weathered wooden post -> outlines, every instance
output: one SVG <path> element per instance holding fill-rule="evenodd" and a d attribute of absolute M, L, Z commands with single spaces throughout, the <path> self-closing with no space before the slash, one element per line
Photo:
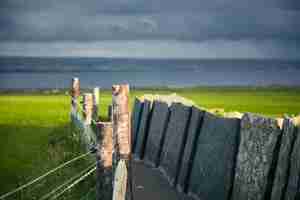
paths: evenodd
<path fill-rule="evenodd" d="M 79 78 L 74 77 L 73 79 L 72 77 L 71 93 L 70 91 L 71 95 L 71 99 L 72 97 L 71 102 L 71 111 L 74 113 L 76 113 L 78 110 L 77 106 L 78 98 L 80 95 L 80 85 Z"/>
<path fill-rule="evenodd" d="M 92 121 L 93 107 L 94 109 L 93 102 L 93 95 L 90 93 L 85 93 L 83 96 L 83 108 L 84 124 L 86 125 L 90 125 Z"/>
<path fill-rule="evenodd" d="M 115 171 L 119 161 L 127 163 L 126 164 L 125 170 L 127 172 L 122 174 L 131 174 L 126 170 L 130 169 L 131 149 L 130 113 L 129 108 L 129 85 L 113 85 L 112 90 L 112 108 L 113 140 L 113 175 L 115 175 Z M 130 180 L 126 178 L 114 177 L 114 181 L 118 181 L 121 183 L 114 182 L 113 187 L 114 185 L 114 191 L 127 191 L 127 184 L 130 190 L 132 189 Z M 125 199 L 125 193 L 124 196 L 118 195 L 119 196 L 118 200 L 122 200 Z M 126 181 L 126 185 L 122 184 L 122 181 Z M 126 188 L 117 189 L 124 186 Z M 129 193 L 130 192 L 126 192 L 126 197 Z M 132 191 L 130 193 L 132 195 Z"/>
<path fill-rule="evenodd" d="M 108 108 L 108 115 L 109 121 L 113 122 L 112 121 L 112 117 L 113 119 L 112 112 L 112 105 L 109 105 Z"/>
<path fill-rule="evenodd" d="M 99 97 L 100 93 L 98 92 L 100 92 L 99 87 L 95 87 L 93 90 L 93 120 L 94 118 L 97 122 L 98 121 L 98 117 L 99 103 Z"/>
<path fill-rule="evenodd" d="M 83 141 L 88 151 L 91 147 L 91 145 L 95 143 L 96 141 L 96 137 L 92 128 L 92 121 L 93 107 L 94 109 L 93 102 L 93 95 L 90 93 L 85 93 L 83 96 L 83 131 L 81 135 Z"/>
<path fill-rule="evenodd" d="M 98 151 L 96 155 L 97 165 L 97 179 L 96 188 L 97 186 L 96 195 L 96 200 L 105 200 L 112 199 L 112 153 L 113 149 L 112 138 L 112 126 L 111 122 L 101 122 L 97 123 L 97 147 Z"/>

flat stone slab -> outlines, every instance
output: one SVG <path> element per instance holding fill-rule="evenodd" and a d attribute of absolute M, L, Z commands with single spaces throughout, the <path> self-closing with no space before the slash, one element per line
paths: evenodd
<path fill-rule="evenodd" d="M 200 131 L 201 126 L 205 112 L 195 107 L 192 107 L 190 123 L 189 124 L 187 138 L 186 144 L 185 146 L 182 160 L 178 178 L 178 182 L 177 187 L 179 191 L 186 191 L 186 189 L 191 170 L 195 152 L 196 151 L 197 141 Z"/>
<path fill-rule="evenodd" d="M 188 191 L 189 195 L 202 200 L 212 200 L 216 199 L 220 200 L 224 199 L 225 200 L 229 199 L 229 194 L 233 183 L 235 162 L 236 155 L 238 148 L 238 138 L 240 126 L 240 119 L 234 118 L 226 118 L 218 117 L 210 113 L 205 113 L 201 130 L 197 143 L 197 148 L 193 164 L 190 178 Z"/>
<path fill-rule="evenodd" d="M 275 148 L 279 138 L 281 131 L 275 119 L 265 118 L 254 114 L 246 113 L 241 120 L 241 129 L 239 150 L 237 160 L 235 177 L 233 191 L 233 200 L 240 200 L 244 199 L 251 200 L 263 200 L 267 193 L 267 188 L 270 184 L 268 178 L 272 165 Z"/>
<path fill-rule="evenodd" d="M 300 129 L 299 124 L 296 131 L 296 138 L 293 148 L 290 160 L 290 170 L 289 177 L 286 190 L 285 197 L 284 199 L 287 200 L 293 200 L 300 199 L 300 195 L 299 186 L 298 184 L 300 180 Z"/>
<path fill-rule="evenodd" d="M 143 107 L 143 108 L 139 125 L 138 131 L 136 137 L 136 142 L 134 152 L 135 156 L 139 159 L 143 159 L 144 150 L 146 143 L 147 138 L 148 124 L 150 119 L 151 107 L 151 102 L 147 100 L 144 100 Z"/>
<path fill-rule="evenodd" d="M 167 129 L 160 162 L 160 168 L 161 170 L 167 178 L 171 185 L 175 185 L 177 175 L 179 166 L 180 159 L 182 156 L 186 135 L 186 131 L 189 119 L 191 107 L 182 105 L 181 103 L 173 103 L 170 108 L 170 117 Z"/>
<path fill-rule="evenodd" d="M 285 187 L 287 183 L 290 158 L 291 155 L 292 145 L 294 141 L 296 128 L 293 123 L 291 119 L 284 119 L 283 124 L 283 129 L 280 150 L 277 163 L 276 170 L 275 178 L 273 184 L 272 192 L 271 197 L 272 200 L 282 200 L 284 196 L 285 192 Z"/>
<path fill-rule="evenodd" d="M 134 105 L 133 107 L 131 119 L 132 127 L 132 136 L 131 141 L 132 147 L 132 151 L 134 151 L 137 136 L 140 122 L 141 118 L 142 109 L 143 107 L 143 102 L 142 102 L 137 98 L 136 97 L 134 101 Z"/>
<path fill-rule="evenodd" d="M 133 161 L 132 164 L 132 170 L 133 174 L 132 175 L 134 200 L 193 200 L 192 198 L 188 197 L 182 193 L 180 193 L 174 188 L 170 186 L 168 182 L 162 174 L 156 169 L 144 164 L 143 162 L 139 162 Z"/>
<path fill-rule="evenodd" d="M 162 148 L 164 137 L 164 133 L 167 126 L 167 122 L 169 114 L 169 108 L 167 103 L 162 102 L 158 101 L 154 101 L 153 104 L 152 118 L 151 120 L 149 129 L 148 138 L 146 142 L 146 147 L 144 159 L 146 163 L 157 167 L 159 160 L 160 155 Z"/>
<path fill-rule="evenodd" d="M 180 103 L 184 105 L 189 106 L 195 105 L 193 101 L 190 100 L 176 94 L 177 93 L 173 93 L 169 95 L 158 95 L 146 94 L 141 97 L 141 99 L 146 99 L 150 101 L 157 101 L 164 102 L 168 104 L 168 106 L 170 106 L 174 103 Z"/>

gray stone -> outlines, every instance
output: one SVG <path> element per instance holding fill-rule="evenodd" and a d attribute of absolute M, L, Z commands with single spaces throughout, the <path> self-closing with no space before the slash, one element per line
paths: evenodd
<path fill-rule="evenodd" d="M 160 168 L 161 170 L 167 178 L 171 185 L 175 185 L 177 175 L 180 161 L 182 155 L 185 142 L 187 125 L 189 118 L 191 107 L 185 106 L 180 103 L 173 103 L 170 108 L 170 117 L 167 129 L 160 162 Z"/>
<path fill-rule="evenodd" d="M 151 102 L 147 100 L 144 100 L 142 114 L 141 113 L 141 118 L 137 134 L 136 138 L 136 142 L 134 152 L 136 158 L 141 159 L 143 158 L 144 150 L 147 138 L 148 124 L 150 119 L 151 107 Z"/>
<path fill-rule="evenodd" d="M 283 199 L 285 187 L 287 183 L 288 177 L 288 170 L 291 153 L 293 141 L 294 141 L 295 131 L 295 127 L 293 124 L 292 120 L 288 119 L 285 119 L 283 123 L 283 129 L 281 142 L 279 155 L 278 158 L 276 169 L 275 179 L 273 183 L 272 193 L 271 198 L 273 200 L 279 200 Z"/>
<path fill-rule="evenodd" d="M 185 147 L 181 164 L 181 168 L 179 172 L 178 180 L 178 184 L 177 187 L 179 191 L 186 191 L 186 188 L 190 174 L 195 153 L 197 140 L 200 132 L 201 125 L 203 118 L 205 112 L 200 110 L 196 107 L 192 107 L 190 123 L 189 123 L 187 139 Z"/>
<path fill-rule="evenodd" d="M 234 118 L 226 118 L 218 117 L 210 113 L 205 113 L 201 130 L 197 143 L 197 148 L 193 164 L 190 178 L 188 192 L 189 190 L 189 195 L 193 196 L 199 199 L 210 200 L 218 199 L 219 200 L 225 200 L 229 199 L 230 192 L 233 183 L 236 154 L 238 150 L 238 140 L 240 124 L 240 119 Z"/>
<path fill-rule="evenodd" d="M 135 140 L 137 136 L 139 126 L 141 118 L 142 109 L 143 107 L 143 103 L 137 98 L 135 98 L 134 105 L 131 118 L 132 122 L 132 136 L 131 141 L 132 147 L 132 151 L 134 151 L 136 140 Z"/>
<path fill-rule="evenodd" d="M 169 113 L 168 105 L 164 102 L 154 101 L 153 105 L 152 118 L 150 124 L 147 142 L 146 143 L 146 147 L 144 161 L 154 166 L 158 166 L 159 158 L 163 143 L 165 129 L 167 124 L 167 120 Z"/>
<path fill-rule="evenodd" d="M 297 190 L 299 190 L 299 186 L 298 184 L 300 180 L 300 128 L 298 127 L 297 126 L 296 138 L 293 148 L 290 161 L 290 172 L 287 187 L 284 200 L 296 200 L 300 193 L 298 192 L 298 196 L 296 196 L 297 194 Z"/>
<path fill-rule="evenodd" d="M 260 116 L 247 113 L 242 117 L 241 124 L 241 129 L 239 150 L 237 160 L 235 177 L 233 191 L 233 200 L 240 200 L 244 199 L 251 200 L 262 200 L 265 198 L 269 184 L 269 175 L 271 170 L 275 148 L 279 138 L 281 131 L 275 119 L 265 118 Z"/>

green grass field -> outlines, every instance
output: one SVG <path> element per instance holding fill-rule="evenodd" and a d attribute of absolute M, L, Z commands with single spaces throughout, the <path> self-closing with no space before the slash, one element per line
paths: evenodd
<path fill-rule="evenodd" d="M 78 141 L 70 127 L 69 115 L 70 109 L 70 96 L 63 94 L 17 94 L 11 93 L 9 94 L 1 93 L 0 99 L 0 195 L 42 174 L 63 162 L 68 160 L 80 154 L 80 148 Z M 226 111 L 252 112 L 274 117 L 280 117 L 285 114 L 290 115 L 296 115 L 300 113 L 300 88 L 253 88 L 237 87 L 233 88 L 209 87 L 201 88 L 171 89 L 140 89 L 131 91 L 131 103 L 135 96 L 140 96 L 144 94 L 165 94 L 176 93 L 192 100 L 199 106 L 209 109 L 220 108 Z M 78 162 L 41 182 L 21 192 L 9 199 L 37 199 L 57 186 L 65 180 L 88 166 L 92 162 L 94 158 L 89 158 L 82 161 Z M 95 183 L 93 176 L 90 179 L 84 182 L 69 192 L 62 199 L 79 199 L 86 194 Z M 101 91 L 100 100 L 101 118 L 106 118 L 107 108 L 111 101 L 111 91 Z"/>

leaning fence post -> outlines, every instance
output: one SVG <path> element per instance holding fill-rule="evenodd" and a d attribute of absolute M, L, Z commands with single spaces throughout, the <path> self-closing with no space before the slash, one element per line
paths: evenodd
<path fill-rule="evenodd" d="M 130 169 L 131 149 L 130 122 L 129 99 L 129 85 L 113 85 L 112 90 L 112 108 L 113 140 L 113 175 L 115 175 L 115 170 L 120 160 L 124 160 L 127 166 L 127 170 Z M 131 180 L 126 184 L 129 185 L 129 189 L 132 190 L 131 184 Z M 125 194 L 128 195 L 128 192 Z M 132 192 L 129 193 L 132 195 Z M 129 174 L 130 177 L 130 173 Z"/>
<path fill-rule="evenodd" d="M 97 124 L 97 148 L 98 150 L 96 155 L 97 167 L 96 192 L 96 200 L 111 199 L 112 199 L 112 152 L 113 148 L 112 139 L 112 126 L 111 122 L 100 122 L 98 123 Z"/>
<path fill-rule="evenodd" d="M 78 111 L 77 103 L 78 101 L 78 97 L 80 96 L 80 85 L 79 78 L 74 77 L 73 79 L 72 77 L 71 94 L 71 110 L 74 114 L 75 113 Z"/>
<path fill-rule="evenodd" d="M 94 118 L 97 122 L 98 121 L 98 117 L 99 105 L 99 91 L 100 93 L 99 87 L 95 87 L 93 90 L 93 120 Z"/>

